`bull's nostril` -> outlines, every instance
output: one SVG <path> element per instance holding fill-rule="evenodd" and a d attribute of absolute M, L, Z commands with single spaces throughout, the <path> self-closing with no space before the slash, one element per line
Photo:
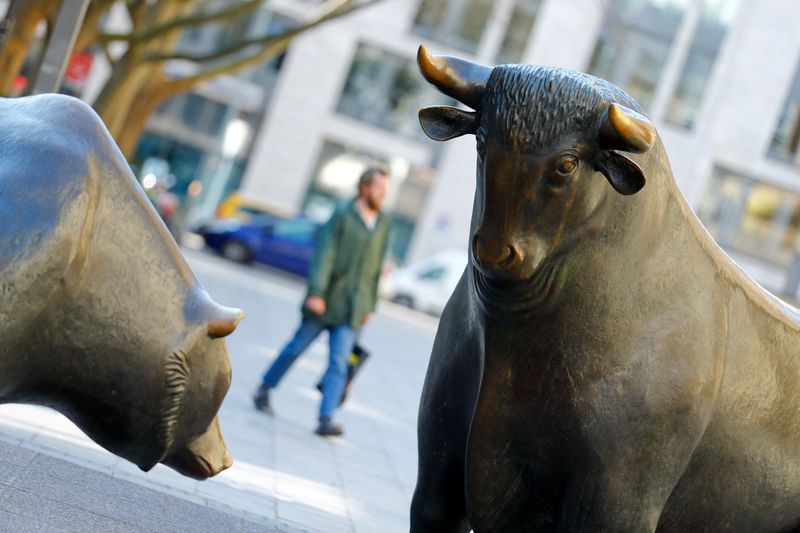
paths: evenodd
<path fill-rule="evenodd" d="M 502 244 L 496 247 L 489 247 L 482 243 L 480 239 L 473 238 L 473 254 L 479 265 L 492 270 L 504 270 L 512 267 L 519 263 L 520 259 L 520 255 L 515 246 L 508 244 Z"/>
<path fill-rule="evenodd" d="M 516 251 L 513 246 L 507 245 L 504 250 L 505 254 L 498 262 L 498 266 L 502 266 L 505 267 L 510 265 L 516 262 L 515 260 L 517 256 Z"/>

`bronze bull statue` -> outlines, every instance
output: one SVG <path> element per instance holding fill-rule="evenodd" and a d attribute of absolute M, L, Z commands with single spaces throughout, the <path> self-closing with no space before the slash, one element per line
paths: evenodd
<path fill-rule="evenodd" d="M 55 95 L 0 100 L 0 401 L 46 404 L 65 414 L 99 445 L 147 470 L 161 462 L 190 477 L 205 479 L 233 463 L 220 433 L 216 413 L 229 386 L 231 370 L 224 338 L 234 330 L 243 313 L 214 303 L 198 283 L 166 229 L 133 176 L 123 156 L 96 114 L 77 99 Z"/>
<path fill-rule="evenodd" d="M 800 324 L 797 314 L 747 277 L 711 239 L 680 194 L 659 136 L 636 102 L 617 87 L 592 76 L 564 69 L 527 65 L 480 66 L 457 58 L 431 56 L 422 47 L 417 58 L 425 79 L 473 110 L 434 106 L 419 111 L 423 130 L 436 141 L 474 133 L 477 146 L 477 183 L 472 220 L 469 263 L 442 316 L 424 386 L 419 413 L 419 473 L 411 508 L 411 532 L 613 532 L 796 531 L 800 526 Z"/>

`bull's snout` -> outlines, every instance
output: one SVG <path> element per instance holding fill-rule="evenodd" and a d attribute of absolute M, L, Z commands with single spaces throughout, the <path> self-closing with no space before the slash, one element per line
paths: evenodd
<path fill-rule="evenodd" d="M 473 256 L 477 262 L 479 267 L 487 273 L 502 275 L 512 273 L 521 262 L 522 257 L 518 248 L 507 239 L 500 237 L 492 237 L 479 231 L 477 231 L 473 237 L 472 242 L 472 248 Z"/>
<path fill-rule="evenodd" d="M 183 448 L 173 453 L 161 462 L 186 476 L 201 480 L 211 477 L 228 468 L 233 464 L 233 460 L 223 439 L 220 428 L 219 420 L 216 415 L 207 430 L 202 434 L 191 441 Z"/>

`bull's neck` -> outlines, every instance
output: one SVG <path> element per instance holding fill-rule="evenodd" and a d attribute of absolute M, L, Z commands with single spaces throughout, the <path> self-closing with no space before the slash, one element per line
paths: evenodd
<path fill-rule="evenodd" d="M 676 208 L 675 198 L 680 197 L 663 144 L 659 138 L 651 150 L 644 154 L 630 157 L 643 169 L 646 180 L 645 186 L 637 193 L 627 196 L 615 194 L 614 201 L 610 202 L 612 211 L 611 216 L 619 218 L 619 224 L 610 223 L 606 225 L 610 232 L 617 232 L 610 241 L 625 247 L 625 257 L 638 256 L 645 259 L 659 246 L 659 242 L 663 235 L 664 222 L 670 215 L 670 210 Z"/>

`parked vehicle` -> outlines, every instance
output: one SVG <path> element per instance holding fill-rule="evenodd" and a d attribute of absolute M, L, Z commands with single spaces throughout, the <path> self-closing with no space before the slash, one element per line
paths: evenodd
<path fill-rule="evenodd" d="M 382 281 L 380 289 L 382 296 L 393 301 L 437 316 L 441 314 L 448 300 L 459 280 L 466 266 L 467 258 L 466 252 L 458 250 L 446 250 L 420 261 L 398 269 L 393 272 Z"/>
<path fill-rule="evenodd" d="M 304 276 L 308 275 L 313 257 L 315 240 L 320 224 L 305 218 L 282 219 L 267 215 L 260 215 L 249 220 L 227 219 L 215 220 L 203 226 L 199 231 L 208 247 L 218 252 L 225 258 L 242 263 L 254 261 L 272 266 Z"/>
<path fill-rule="evenodd" d="M 220 203 L 216 211 L 216 218 L 234 218 L 248 220 L 260 216 L 267 215 L 279 218 L 286 218 L 286 213 L 280 211 L 275 207 L 269 205 L 256 199 L 245 196 L 239 192 L 235 192 Z"/>

